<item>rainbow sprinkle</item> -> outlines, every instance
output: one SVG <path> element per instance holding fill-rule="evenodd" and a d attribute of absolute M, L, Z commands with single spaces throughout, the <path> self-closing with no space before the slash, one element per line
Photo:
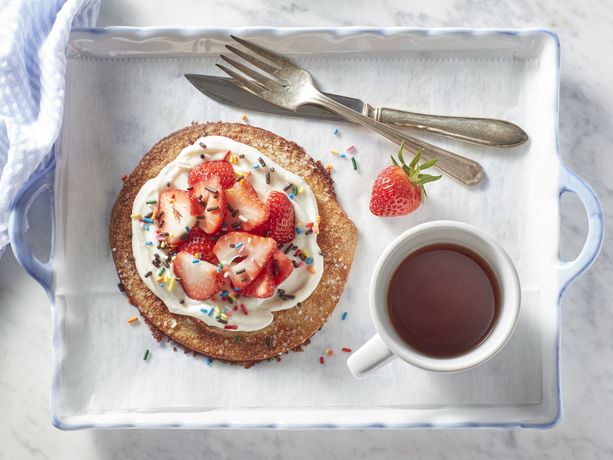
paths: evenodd
<path fill-rule="evenodd" d="M 211 367 L 213 362 L 212 358 L 208 357 L 207 357 L 205 361 L 208 366 Z"/>
<path fill-rule="evenodd" d="M 143 359 L 145 362 L 148 358 L 150 353 L 149 349 L 146 349 L 145 353 L 144 354 Z"/>
<path fill-rule="evenodd" d="M 343 352 L 350 353 L 352 352 L 352 349 L 347 347 L 343 347 L 342 350 Z"/>
<path fill-rule="evenodd" d="M 357 167 L 357 162 L 355 158 L 356 157 L 351 157 L 353 168 L 354 171 L 357 170 L 358 166 Z"/>
<path fill-rule="evenodd" d="M 339 135 L 340 131 L 338 128 L 334 128 L 333 133 L 335 135 Z"/>
<path fill-rule="evenodd" d="M 132 324 L 138 321 L 138 318 L 135 316 L 130 317 L 127 321 L 130 324 Z"/>
<path fill-rule="evenodd" d="M 344 311 L 346 312 L 343 312 L 341 316 L 341 320 L 344 321 L 346 320 L 348 316 L 348 312 Z"/>

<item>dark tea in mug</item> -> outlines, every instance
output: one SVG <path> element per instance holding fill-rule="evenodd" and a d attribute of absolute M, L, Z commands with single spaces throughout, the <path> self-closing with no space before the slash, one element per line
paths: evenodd
<path fill-rule="evenodd" d="M 396 333 L 405 343 L 416 351 L 434 357 L 447 358 L 461 355 L 474 349 L 490 334 L 498 317 L 501 299 L 499 283 L 492 269 L 486 261 L 472 250 L 453 244 L 434 244 L 419 249 L 407 256 L 399 265 L 392 276 L 387 293 L 387 303 L 389 318 Z"/>

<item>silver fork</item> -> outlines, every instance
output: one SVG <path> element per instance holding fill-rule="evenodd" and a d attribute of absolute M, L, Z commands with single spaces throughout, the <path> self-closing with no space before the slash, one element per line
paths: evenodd
<path fill-rule="evenodd" d="M 232 35 L 231 38 L 242 45 L 254 54 L 242 50 L 230 45 L 225 45 L 228 50 L 261 71 L 255 70 L 251 67 L 226 55 L 220 57 L 236 70 L 232 70 L 221 64 L 216 65 L 229 76 L 237 86 L 276 105 L 294 111 L 304 105 L 316 105 L 331 111 L 351 121 L 358 123 L 375 131 L 397 144 L 404 143 L 405 148 L 414 154 L 420 151 L 424 160 L 438 159 L 436 167 L 442 172 L 463 184 L 470 185 L 478 183 L 484 175 L 483 168 L 478 162 L 453 153 L 426 142 L 417 139 L 356 112 L 322 94 L 315 85 L 310 73 L 283 57 L 250 42 Z"/>

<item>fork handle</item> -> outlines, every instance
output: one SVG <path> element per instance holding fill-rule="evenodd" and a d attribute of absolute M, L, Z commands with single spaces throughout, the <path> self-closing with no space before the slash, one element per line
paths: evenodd
<path fill-rule="evenodd" d="M 477 162 L 412 137 L 357 112 L 316 91 L 309 103 L 325 108 L 348 120 L 358 123 L 375 131 L 392 141 L 398 144 L 404 143 L 405 147 L 414 154 L 420 151 L 425 161 L 434 158 L 438 159 L 436 166 L 443 173 L 465 185 L 475 185 L 484 177 L 483 167 Z"/>

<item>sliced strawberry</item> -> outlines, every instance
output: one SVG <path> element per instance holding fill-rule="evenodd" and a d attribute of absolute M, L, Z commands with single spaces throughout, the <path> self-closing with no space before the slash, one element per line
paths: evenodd
<path fill-rule="evenodd" d="M 276 249 L 268 260 L 265 267 L 255 279 L 252 283 L 242 289 L 241 294 L 246 297 L 267 298 L 273 296 L 278 286 L 293 272 L 294 268 L 290 259 L 280 250 Z"/>
<path fill-rule="evenodd" d="M 213 234 L 217 232 L 223 224 L 226 208 L 226 201 L 224 192 L 221 185 L 221 179 L 217 176 L 212 176 L 196 183 L 190 191 L 190 195 L 194 201 L 194 213 L 205 218 L 200 221 L 200 226 L 206 233 Z"/>
<path fill-rule="evenodd" d="M 226 199 L 229 206 L 234 212 L 235 216 L 241 224 L 241 229 L 247 231 L 263 223 L 268 219 L 269 213 L 267 206 L 260 198 L 251 184 L 244 179 L 235 183 L 233 187 L 226 190 Z"/>
<path fill-rule="evenodd" d="M 213 251 L 225 268 L 229 269 L 229 277 L 234 287 L 242 288 L 248 285 L 257 277 L 264 267 L 268 259 L 276 248 L 276 243 L 273 239 L 258 236 L 243 232 L 231 232 L 221 237 L 216 244 Z"/>
<path fill-rule="evenodd" d="M 273 271 L 274 281 L 277 287 L 290 276 L 294 269 L 292 262 L 281 250 L 277 249 L 273 254 Z"/>
<path fill-rule="evenodd" d="M 188 252 L 182 250 L 175 258 L 173 262 L 173 269 L 175 274 L 179 279 L 180 283 L 188 297 L 197 300 L 206 300 L 224 287 L 224 279 L 222 274 L 217 272 L 217 267 L 211 263 L 201 260 L 196 259 Z"/>
<path fill-rule="evenodd" d="M 213 251 L 215 243 L 211 236 L 207 234 L 204 230 L 199 227 L 193 227 L 189 235 L 189 239 L 180 243 L 176 249 L 177 254 L 183 251 L 190 253 L 192 256 L 211 263 L 217 265 L 218 261 Z"/>
<path fill-rule="evenodd" d="M 293 240 L 295 236 L 295 211 L 293 205 L 286 194 L 276 191 L 272 191 L 267 197 L 266 202 L 269 212 L 269 216 L 267 221 L 253 229 L 252 232 L 259 235 L 271 237 L 281 244 L 287 243 Z"/>
<path fill-rule="evenodd" d="M 189 185 L 194 185 L 202 180 L 207 179 L 213 176 L 216 176 L 220 178 L 222 187 L 225 189 L 233 186 L 235 179 L 233 166 L 227 161 L 223 160 L 207 161 L 199 165 L 190 170 L 188 177 L 188 181 Z"/>
<path fill-rule="evenodd" d="M 192 202 L 187 191 L 171 188 L 166 188 L 160 193 L 159 198 L 158 213 L 159 229 L 161 233 L 169 233 L 166 237 L 168 242 L 172 244 L 180 242 L 181 238 L 196 222 L 196 216 L 192 214 Z"/>
<path fill-rule="evenodd" d="M 273 271 L 274 269 L 272 256 L 270 257 L 265 266 L 259 274 L 250 284 L 246 286 L 240 291 L 241 295 L 246 297 L 265 298 L 273 296 L 276 289 L 276 285 L 274 281 Z"/>

